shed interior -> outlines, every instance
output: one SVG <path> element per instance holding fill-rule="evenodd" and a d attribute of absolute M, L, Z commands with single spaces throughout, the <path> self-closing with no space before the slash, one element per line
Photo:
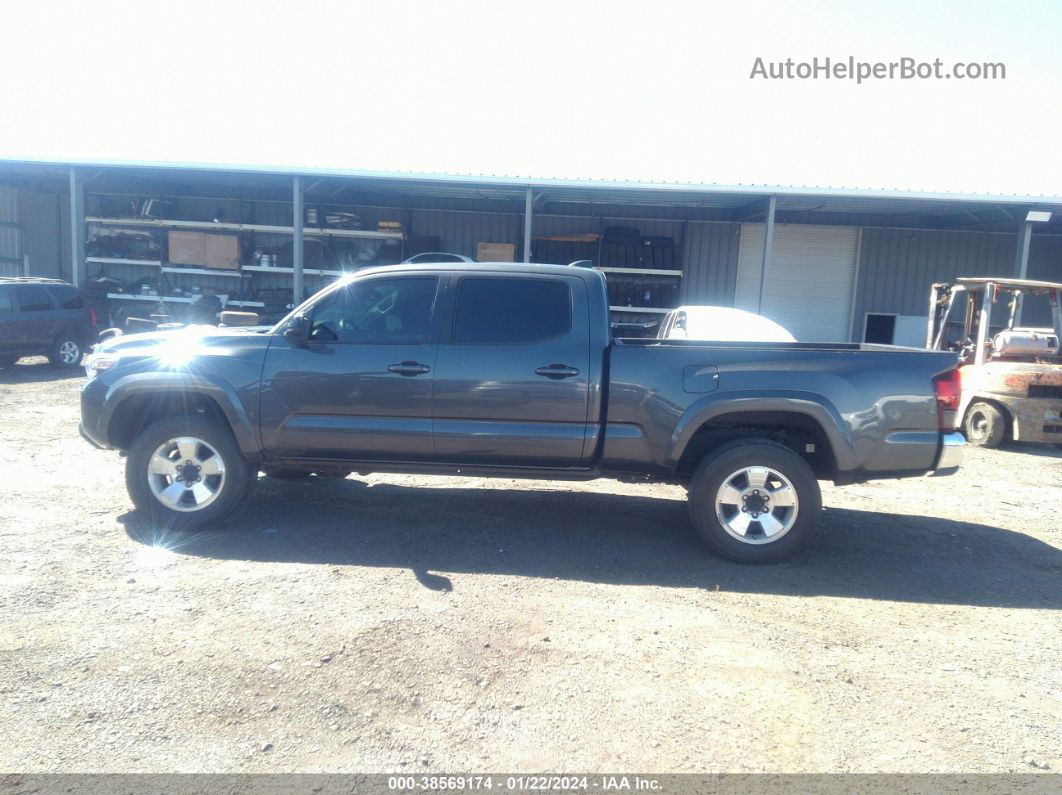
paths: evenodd
<path fill-rule="evenodd" d="M 760 242 L 758 252 L 739 252 L 743 228 L 774 227 L 810 225 L 859 228 L 847 326 L 852 338 L 862 338 L 870 315 L 922 313 L 928 283 L 955 276 L 1015 273 L 1023 221 L 1030 210 L 1054 210 L 1052 218 L 1031 230 L 1028 276 L 1049 279 L 1062 277 L 1062 207 L 1030 198 L 980 197 L 807 189 L 666 185 L 503 178 L 148 165 L 0 162 L 0 270 L 9 275 L 34 274 L 66 278 L 95 296 L 116 322 L 131 313 L 181 314 L 183 307 L 212 295 L 220 306 L 255 310 L 267 322 L 339 276 L 364 267 L 393 264 L 420 253 L 444 252 L 483 261 L 567 262 L 587 259 L 606 274 L 614 319 L 649 322 L 680 303 L 733 305 L 741 268 L 761 267 L 760 284 L 768 275 L 771 248 Z M 876 339 L 882 334 L 880 322 L 871 326 Z"/>

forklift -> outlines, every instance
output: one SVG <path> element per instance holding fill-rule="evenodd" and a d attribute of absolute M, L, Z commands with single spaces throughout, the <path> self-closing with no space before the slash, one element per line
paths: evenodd
<path fill-rule="evenodd" d="M 1050 443 L 1062 448 L 1062 355 L 1059 348 L 1062 335 L 1062 284 L 1034 280 L 989 277 L 985 278 L 959 278 L 953 283 L 935 283 L 931 289 L 926 348 L 958 353 L 961 391 L 958 415 L 968 443 L 993 449 L 1006 441 Z M 1023 324 L 1023 318 L 1035 317 L 1037 325 Z"/>

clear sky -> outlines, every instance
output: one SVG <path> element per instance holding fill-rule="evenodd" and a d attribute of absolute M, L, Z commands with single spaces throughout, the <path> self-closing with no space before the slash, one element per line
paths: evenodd
<path fill-rule="evenodd" d="M 1020 2 L 863 0 L 859 2 L 554 2 L 547 0 L 468 2 L 111 2 L 6 2 L 0 5 L 0 157 L 147 160 L 618 179 L 863 187 L 1062 196 L 1062 48 L 1062 1 L 1032 0 Z M 1006 80 L 751 80 L 754 61 L 808 60 L 815 57 L 866 61 L 931 60 L 1005 63 Z"/>

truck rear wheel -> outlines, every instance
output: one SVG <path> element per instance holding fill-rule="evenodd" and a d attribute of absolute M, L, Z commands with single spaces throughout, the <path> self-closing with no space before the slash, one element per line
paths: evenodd
<path fill-rule="evenodd" d="M 987 402 L 980 401 L 971 405 L 967 412 L 963 425 L 963 429 L 968 442 L 975 445 L 990 448 L 999 447 L 1006 435 L 1007 423 L 1003 413 L 995 406 Z"/>
<path fill-rule="evenodd" d="M 770 440 L 758 439 L 735 442 L 707 455 L 696 469 L 689 488 L 689 507 L 693 523 L 700 537 L 718 554 L 730 560 L 743 563 L 773 563 L 791 556 L 809 542 L 817 525 L 821 509 L 821 494 L 815 474 L 804 460 L 787 448 Z"/>
<path fill-rule="evenodd" d="M 244 459 L 229 429 L 221 423 L 203 415 L 163 419 L 151 424 L 137 435 L 128 451 L 126 477 L 128 492 L 138 511 L 158 529 L 195 529 L 221 523 L 248 497 L 258 471 Z"/>

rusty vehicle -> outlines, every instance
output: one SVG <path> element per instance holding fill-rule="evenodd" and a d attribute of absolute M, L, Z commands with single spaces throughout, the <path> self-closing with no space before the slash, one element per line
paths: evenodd
<path fill-rule="evenodd" d="M 926 348 L 958 352 L 960 359 L 961 395 L 958 414 L 968 443 L 993 448 L 1007 441 L 1052 443 L 1062 447 L 1062 307 L 1062 283 L 991 277 L 987 278 L 961 278 L 953 282 L 932 285 Z"/>

